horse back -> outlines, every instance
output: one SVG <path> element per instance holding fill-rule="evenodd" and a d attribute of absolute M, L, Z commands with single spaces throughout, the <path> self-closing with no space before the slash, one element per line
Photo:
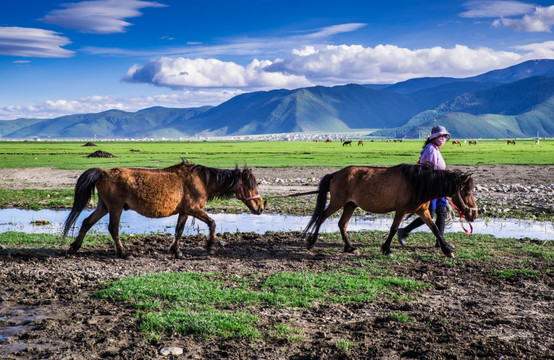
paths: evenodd
<path fill-rule="evenodd" d="M 376 213 L 384 213 L 408 206 L 411 196 L 409 192 L 409 185 L 404 175 L 399 167 L 381 167 L 349 166 L 334 173 L 331 183 L 331 198 L 340 196 L 345 203 L 351 201 L 366 211 Z"/>
<path fill-rule="evenodd" d="M 195 203 L 201 203 L 201 208 L 207 200 L 201 196 L 203 184 L 198 177 L 191 172 L 181 171 L 171 168 L 162 169 L 140 168 L 119 168 L 102 169 L 100 177 L 96 185 L 98 194 L 110 209 L 122 208 L 135 210 L 142 215 L 149 217 L 166 217 L 180 212 L 185 207 Z M 190 201 L 185 201 L 187 197 Z"/>

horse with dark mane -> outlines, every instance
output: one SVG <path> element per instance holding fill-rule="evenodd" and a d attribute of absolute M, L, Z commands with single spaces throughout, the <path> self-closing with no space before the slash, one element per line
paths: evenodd
<path fill-rule="evenodd" d="M 206 247 L 209 254 L 214 254 L 215 221 L 202 210 L 208 201 L 215 198 L 235 196 L 245 204 L 253 214 L 261 214 L 263 210 L 262 198 L 258 193 L 256 180 L 250 168 L 229 170 L 213 168 L 183 162 L 166 168 L 125 168 L 121 167 L 109 169 L 92 168 L 87 170 L 78 178 L 75 188 L 73 207 L 64 224 L 63 237 L 67 235 L 79 216 L 90 200 L 95 188 L 98 192 L 98 204 L 93 213 L 83 221 L 78 234 L 67 253 L 75 254 L 80 248 L 87 231 L 104 216 L 109 213 L 109 224 L 108 229 L 115 243 L 118 256 L 124 259 L 127 255 L 119 237 L 119 225 L 122 211 L 131 209 L 144 216 L 152 218 L 159 218 L 178 214 L 174 240 L 169 249 L 178 258 L 182 257 L 179 242 L 188 216 L 192 216 L 208 225 L 209 229 L 209 236 Z"/>
<path fill-rule="evenodd" d="M 470 174 L 463 174 L 458 171 L 434 170 L 432 165 L 426 163 L 417 165 L 403 164 L 392 167 L 375 167 L 349 166 L 331 174 L 325 175 L 320 181 L 316 206 L 309 222 L 304 231 L 305 235 L 309 234 L 307 245 L 308 249 L 312 248 L 316 242 L 321 224 L 330 216 L 343 207 L 343 213 L 338 224 L 344 244 L 344 252 L 352 252 L 356 250 L 350 242 L 346 231 L 348 223 L 356 208 L 359 207 L 367 212 L 379 214 L 396 211 L 388 237 L 381 248 L 382 254 L 391 255 L 390 244 L 402 220 L 406 215 L 414 213 L 421 217 L 435 235 L 443 253 L 449 257 L 454 257 L 453 252 L 454 247 L 446 242 L 432 219 L 428 209 L 430 200 L 441 197 L 451 197 L 454 204 L 459 208 L 462 215 L 469 221 L 473 221 L 478 215 L 473 195 L 474 184 Z M 328 191 L 330 195 L 330 201 L 326 207 Z"/>

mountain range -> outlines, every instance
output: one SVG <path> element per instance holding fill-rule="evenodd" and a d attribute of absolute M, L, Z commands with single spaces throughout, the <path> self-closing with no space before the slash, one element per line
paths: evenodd
<path fill-rule="evenodd" d="M 516 138 L 541 136 L 554 137 L 554 60 L 532 60 L 510 67 L 467 78 L 417 78 L 390 85 L 352 84 L 329 87 L 319 86 L 287 90 L 282 89 L 241 94 L 219 105 L 194 108 L 149 108 L 134 112 L 111 110 L 99 113 L 71 115 L 50 119 L 20 119 L 0 121 L 0 135 L 6 139 L 47 138 L 57 139 L 70 138 L 160 138 L 173 139 L 197 136 L 228 136 L 289 133 L 336 133 L 362 130 L 370 136 L 393 138 L 415 138 L 428 133 L 432 126 L 440 124 L 446 127 L 455 138 Z"/>

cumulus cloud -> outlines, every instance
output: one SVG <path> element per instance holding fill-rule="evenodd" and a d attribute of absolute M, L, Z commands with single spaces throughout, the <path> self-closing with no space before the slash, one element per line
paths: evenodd
<path fill-rule="evenodd" d="M 480 48 L 474 49 L 461 45 L 450 48 L 435 47 L 420 49 L 412 49 L 404 48 L 393 45 L 379 45 L 375 47 L 365 47 L 358 45 L 329 45 L 318 49 L 309 47 L 294 51 L 284 59 L 277 61 L 265 70 L 293 74 L 302 74 L 312 81 L 317 83 L 338 81 L 347 82 L 370 83 L 387 83 L 400 81 L 415 77 L 432 76 L 448 76 L 461 77 L 473 75 L 494 69 L 512 65 L 521 60 L 522 56 L 514 52 L 497 51 L 487 48 Z"/>
<path fill-rule="evenodd" d="M 122 33 L 126 31 L 126 28 L 132 24 L 123 19 L 141 16 L 140 9 L 151 7 L 165 7 L 166 5 L 157 2 L 137 0 L 95 0 L 61 4 L 66 9 L 54 10 L 41 19 L 45 23 L 57 25 L 66 28 L 75 29 L 87 33 L 97 33 L 101 34 Z"/>
<path fill-rule="evenodd" d="M 196 107 L 207 105 L 217 105 L 243 92 L 239 90 L 220 90 L 216 91 L 198 90 L 196 91 L 185 91 L 166 95 L 148 96 L 132 96 L 121 98 L 106 96 L 92 96 L 75 99 L 67 99 L 49 100 L 31 105 L 13 105 L 0 107 L 0 120 L 12 120 L 20 118 L 53 118 L 66 115 L 88 113 L 95 113 L 113 109 L 133 112 L 145 108 L 154 106 L 175 107 L 179 108 Z"/>
<path fill-rule="evenodd" d="M 554 59 L 554 41 L 548 41 L 541 43 L 535 43 L 513 47 L 514 49 L 526 52 L 526 58 L 535 59 Z"/>
<path fill-rule="evenodd" d="M 504 18 L 493 21 L 493 26 L 504 26 L 515 30 L 527 32 L 550 32 L 551 28 L 554 24 L 554 5 L 547 7 L 537 7 L 532 13 L 524 15 L 521 19 L 516 19 Z"/>
<path fill-rule="evenodd" d="M 294 88 L 315 85 L 333 85 L 349 83 L 392 83 L 416 77 L 437 76 L 465 77 L 475 75 L 495 69 L 506 67 L 534 58 L 554 58 L 551 46 L 547 43 L 537 43 L 524 47 L 514 48 L 519 51 L 498 51 L 488 48 L 472 48 L 458 44 L 452 48 L 437 47 L 418 49 L 403 48 L 393 45 L 380 45 L 373 47 L 366 47 L 359 45 L 345 45 L 307 46 L 292 50 L 287 56 L 273 60 L 254 60 L 245 67 L 232 62 L 225 62 L 215 59 L 190 59 L 181 57 L 173 58 L 165 57 L 151 60 L 143 65 L 135 65 L 129 69 L 123 80 L 128 82 L 145 83 L 174 89 L 197 88 L 234 88 L 251 89 Z"/>
<path fill-rule="evenodd" d="M 73 51 L 61 48 L 71 43 L 69 39 L 60 35 L 53 31 L 34 28 L 12 27 L 0 27 L 0 54 L 10 56 L 32 57 L 55 58 L 61 58 L 70 57 L 74 55 Z"/>
<path fill-rule="evenodd" d="M 123 82 L 146 83 L 174 89 L 195 88 L 264 88 L 268 87 L 291 88 L 312 85 L 303 75 L 293 75 L 276 72 L 264 71 L 273 63 L 268 60 L 260 61 L 255 59 L 245 67 L 232 62 L 226 62 L 215 59 L 190 59 L 179 57 L 173 58 L 164 57 L 152 60 L 143 66 L 137 65 L 132 66 L 123 78 Z"/>

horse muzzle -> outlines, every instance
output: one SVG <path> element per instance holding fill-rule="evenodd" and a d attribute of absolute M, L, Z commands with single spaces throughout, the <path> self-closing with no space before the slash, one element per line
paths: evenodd
<path fill-rule="evenodd" d="M 478 216 L 478 211 L 476 210 L 470 209 L 466 209 L 466 210 L 464 213 L 465 219 L 470 222 L 473 222 Z"/>

